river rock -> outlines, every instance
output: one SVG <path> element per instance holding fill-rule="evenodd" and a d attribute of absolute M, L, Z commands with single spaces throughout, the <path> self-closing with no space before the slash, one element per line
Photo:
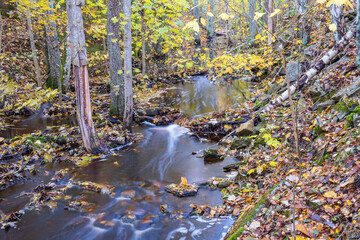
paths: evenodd
<path fill-rule="evenodd" d="M 253 132 L 254 125 L 254 121 L 252 119 L 240 125 L 236 130 L 236 134 L 239 136 L 247 136 L 252 134 Z"/>
<path fill-rule="evenodd" d="M 332 106 L 335 105 L 335 101 L 331 100 L 325 102 L 319 103 L 314 104 L 311 108 L 312 111 L 316 111 L 318 109 L 324 109 L 328 107 L 328 106 Z"/>
<path fill-rule="evenodd" d="M 290 83 L 296 81 L 299 76 L 299 69 L 301 74 L 301 67 L 298 62 L 289 62 L 287 65 L 287 69 Z M 281 72 L 282 75 L 286 75 L 284 68 Z"/>
<path fill-rule="evenodd" d="M 302 112 L 306 110 L 307 109 L 306 105 L 306 101 L 304 97 L 301 97 L 298 102 L 297 101 L 296 108 L 297 112 Z"/>
<path fill-rule="evenodd" d="M 193 196 L 197 194 L 199 187 L 198 185 L 194 184 L 188 184 L 184 185 L 176 184 L 169 184 L 171 185 L 167 185 L 165 188 L 166 191 L 175 195 L 178 197 L 182 197 Z"/>
<path fill-rule="evenodd" d="M 232 142 L 230 146 L 230 149 L 234 150 L 235 149 L 239 149 L 248 147 L 250 145 L 251 141 L 248 137 L 237 137 L 239 138 L 235 138 Z"/>
<path fill-rule="evenodd" d="M 343 98 L 350 98 L 354 96 L 358 93 L 360 92 L 360 78 L 357 78 L 354 82 L 346 87 L 341 89 L 336 93 L 332 96 L 332 100 L 338 101 Z"/>
<path fill-rule="evenodd" d="M 258 221 L 254 221 L 256 222 L 252 222 L 249 227 L 250 232 L 251 231 L 254 231 L 255 230 L 261 226 L 261 223 Z"/>
<path fill-rule="evenodd" d="M 239 169 L 239 167 L 244 163 L 240 162 L 235 162 L 237 163 L 229 164 L 223 167 L 223 171 L 225 172 L 229 172 L 230 171 Z"/>
<path fill-rule="evenodd" d="M 204 156 L 203 154 L 204 160 L 213 159 L 221 159 L 225 157 L 221 154 L 220 155 L 219 151 L 216 149 L 209 148 L 204 150 Z"/>
<path fill-rule="evenodd" d="M 272 94 L 276 93 L 281 89 L 281 85 L 279 83 L 275 82 L 275 83 L 271 85 L 267 92 L 267 94 Z"/>
<path fill-rule="evenodd" d="M 339 153 L 338 154 L 335 159 L 334 161 L 334 165 L 338 167 L 344 166 L 345 165 L 347 160 L 354 152 L 353 148 L 347 148 L 345 149 Z"/>

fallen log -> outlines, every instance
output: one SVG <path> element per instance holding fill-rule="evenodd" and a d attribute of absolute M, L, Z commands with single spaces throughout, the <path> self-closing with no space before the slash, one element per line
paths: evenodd
<path fill-rule="evenodd" d="M 290 86 L 290 90 L 291 94 L 295 93 L 297 89 L 298 90 L 302 90 L 306 83 L 308 83 L 312 78 L 323 70 L 331 61 L 339 53 L 349 44 L 350 40 L 355 34 L 356 30 L 356 26 L 353 25 L 340 41 L 330 50 L 317 62 L 304 74 L 301 76 L 297 83 Z M 260 110 L 260 112 L 266 112 L 271 110 L 271 109 L 285 101 L 289 96 L 287 89 L 280 96 L 275 99 L 271 101 Z"/>

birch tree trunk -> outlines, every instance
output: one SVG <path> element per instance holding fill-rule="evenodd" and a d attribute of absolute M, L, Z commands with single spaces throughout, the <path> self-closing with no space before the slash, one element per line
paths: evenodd
<path fill-rule="evenodd" d="M 27 23 L 30 42 L 32 53 L 35 69 L 36 74 L 36 78 L 37 86 L 40 87 L 42 86 L 40 70 L 40 68 L 38 60 L 37 53 L 36 49 L 34 36 L 33 32 L 31 16 L 29 12 L 27 12 Z"/>
<path fill-rule="evenodd" d="M 125 85 L 125 104 L 124 121 L 123 121 L 125 128 L 131 130 L 131 126 L 133 114 L 133 100 L 132 77 L 132 44 L 131 21 L 131 0 L 123 0 L 124 12 L 124 20 L 127 22 L 124 27 L 124 63 Z"/>
<path fill-rule="evenodd" d="M 226 22 L 226 41 L 227 49 L 228 49 L 231 43 L 231 34 L 230 19 L 232 18 L 230 18 L 230 14 L 228 0 L 225 0 L 225 11 L 226 13 L 229 17 L 229 18 Z"/>
<path fill-rule="evenodd" d="M 324 69 L 326 65 L 330 64 L 331 60 L 335 58 L 338 53 L 344 50 L 344 49 L 349 43 L 351 39 L 355 34 L 356 30 L 357 31 L 355 27 L 351 27 L 349 30 L 337 44 L 323 56 L 320 60 L 313 64 L 311 68 L 304 74 L 299 78 L 297 85 L 290 85 L 290 94 L 286 91 L 281 94 L 280 96 L 273 100 L 263 107 L 262 111 L 268 111 L 285 101 L 291 94 L 295 93 L 296 89 L 301 90 L 313 77 L 319 73 Z"/>
<path fill-rule="evenodd" d="M 116 115 L 120 119 L 122 119 L 124 114 L 124 85 L 122 69 L 122 59 L 120 45 L 119 43 L 120 39 L 120 0 L 108 0 L 107 5 L 108 6 L 107 13 L 107 35 L 108 51 L 110 70 L 110 78 L 111 82 L 110 87 L 110 94 L 111 98 L 110 107 L 110 115 Z"/>
<path fill-rule="evenodd" d="M 70 31 L 71 55 L 74 68 L 74 74 L 76 93 L 77 119 L 82 137 L 83 147 L 89 152 L 96 154 L 107 151 L 106 146 L 102 143 L 95 130 L 92 117 L 92 111 L 90 99 L 89 81 L 88 74 L 88 64 L 86 48 L 85 38 L 81 8 L 85 3 L 85 0 L 67 0 L 67 8 L 68 20 Z"/>
<path fill-rule="evenodd" d="M 64 92 L 66 92 L 68 90 L 70 83 L 71 63 L 71 57 L 70 38 L 70 32 L 69 23 L 67 23 L 66 29 L 67 35 L 66 40 L 65 55 L 65 62 L 63 72 L 63 78 Z"/>
<path fill-rule="evenodd" d="M 56 81 L 57 82 L 57 86 L 60 93 L 59 96 L 59 100 L 61 100 L 62 87 L 61 78 L 61 61 L 57 32 L 57 27 L 55 22 L 53 18 L 54 12 L 53 10 L 48 10 L 47 13 L 47 17 L 48 21 L 49 22 L 45 23 L 46 38 L 48 54 L 48 58 L 50 69 L 50 74 L 49 79 L 51 83 L 55 82 Z M 53 0 L 49 0 L 48 6 L 52 9 L 53 9 Z"/>
<path fill-rule="evenodd" d="M 249 5 L 248 11 L 249 19 L 249 27 L 251 36 L 251 40 L 255 40 L 255 36 L 257 35 L 257 24 L 255 20 L 254 19 L 256 7 L 256 0 L 250 0 L 248 1 Z"/>
<path fill-rule="evenodd" d="M 267 23 L 268 31 L 268 45 L 271 45 L 272 43 L 272 39 L 274 32 L 274 24 L 272 16 L 271 18 L 270 15 L 272 12 L 273 14 L 273 0 L 268 0 L 268 13 L 269 11 L 268 20 L 268 25 Z"/>
<path fill-rule="evenodd" d="M 330 5 L 331 22 L 336 25 L 337 28 L 335 32 L 334 33 L 334 37 L 336 42 L 339 42 L 342 37 L 343 37 L 346 30 L 345 29 L 345 25 L 343 11 L 342 7 L 337 6 L 336 4 L 334 4 Z"/>

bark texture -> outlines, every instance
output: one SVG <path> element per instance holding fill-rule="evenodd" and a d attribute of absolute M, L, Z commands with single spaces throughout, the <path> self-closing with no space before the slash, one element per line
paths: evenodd
<path fill-rule="evenodd" d="M 356 59 L 358 68 L 360 71 L 360 0 L 357 0 L 357 24 L 356 41 L 358 49 L 357 57 Z"/>
<path fill-rule="evenodd" d="M 40 70 L 39 62 L 38 60 L 37 53 L 36 49 L 34 36 L 33 32 L 31 16 L 30 13 L 27 13 L 27 24 L 30 41 L 30 42 L 32 53 L 35 69 L 36 74 L 36 78 L 37 86 L 40 87 L 42 86 Z"/>
<path fill-rule="evenodd" d="M 90 96 L 88 72 L 88 63 L 86 49 L 82 15 L 81 8 L 86 2 L 83 0 L 67 0 L 67 9 L 70 32 L 71 54 L 72 60 L 74 67 L 74 74 L 76 94 L 77 118 L 82 138 L 84 148 L 89 152 L 96 154 L 107 151 L 107 149 L 98 136 L 95 130 L 92 117 L 92 110 L 90 100 Z"/>
<path fill-rule="evenodd" d="M 120 0 L 108 0 L 107 21 L 107 37 L 108 49 L 110 72 L 110 77 L 111 81 L 110 88 L 111 89 L 110 93 L 111 97 L 110 110 L 111 114 L 115 115 L 122 120 L 124 113 L 124 84 L 122 70 L 122 59 L 120 45 L 119 43 L 120 39 Z"/>
<path fill-rule="evenodd" d="M 132 44 L 131 21 L 131 0 L 124 0 L 124 17 L 126 22 L 124 29 L 124 64 L 125 86 L 125 101 L 124 124 L 125 128 L 130 130 L 133 116 L 133 100 L 132 77 Z"/>
<path fill-rule="evenodd" d="M 50 81 L 51 83 L 56 82 L 57 84 L 58 89 L 60 93 L 60 100 L 61 98 L 62 87 L 61 78 L 61 60 L 58 40 L 57 31 L 57 27 L 55 21 L 52 19 L 54 14 L 54 10 L 49 10 L 47 12 L 47 16 L 48 22 L 45 24 L 46 38 L 48 54 L 48 58 L 50 69 Z M 53 9 L 53 0 L 49 0 L 49 8 Z M 54 87 L 56 86 L 52 86 L 50 87 Z"/>
<path fill-rule="evenodd" d="M 272 17 L 270 17 L 270 14 L 273 13 L 273 0 L 268 0 L 268 13 L 269 11 L 268 20 L 268 25 L 267 23 L 268 31 L 268 43 L 270 46 L 272 42 L 272 38 L 274 33 L 274 22 Z"/>
<path fill-rule="evenodd" d="M 256 35 L 257 35 L 257 25 L 255 20 L 254 19 L 256 7 L 256 0 L 249 0 L 249 6 L 248 10 L 249 20 L 249 27 L 251 36 L 251 40 L 254 40 Z"/>
<path fill-rule="evenodd" d="M 330 5 L 331 22 L 336 25 L 337 28 L 335 32 L 334 33 L 334 37 L 336 42 L 339 42 L 343 36 L 345 32 L 345 23 L 342 7 L 337 6 L 336 4 L 335 4 Z"/>
<path fill-rule="evenodd" d="M 268 111 L 275 107 L 276 105 L 280 104 L 286 100 L 289 96 L 291 94 L 295 93 L 296 90 L 302 90 L 306 83 L 312 79 L 316 75 L 322 71 L 325 67 L 325 66 L 329 64 L 334 57 L 346 47 L 350 41 L 350 39 L 354 36 L 356 31 L 356 27 L 351 27 L 350 29 L 342 39 L 330 50 L 317 62 L 304 74 L 300 78 L 297 85 L 290 86 L 290 91 L 283 92 L 280 96 L 273 100 L 264 107 L 262 111 Z"/>
<path fill-rule="evenodd" d="M 209 12 L 213 15 L 209 16 L 208 23 L 208 34 L 210 53 L 210 60 L 213 60 L 214 58 L 214 49 L 213 51 L 214 45 L 214 0 L 209 0 L 209 6 L 208 4 Z"/>
<path fill-rule="evenodd" d="M 194 18 L 197 22 L 200 27 L 200 19 L 199 4 L 199 0 L 194 0 L 193 3 L 194 7 L 193 5 L 193 12 Z M 200 31 L 198 32 L 195 31 L 194 35 L 195 39 L 195 45 L 197 49 L 200 48 L 201 42 Z"/>
<path fill-rule="evenodd" d="M 65 61 L 63 71 L 63 79 L 64 91 L 65 93 L 68 89 L 70 84 L 71 64 L 71 57 L 70 38 L 70 34 L 69 23 L 67 23 L 66 30 L 67 33 L 65 51 Z"/>
<path fill-rule="evenodd" d="M 146 38 L 146 33 L 144 20 L 145 14 L 145 9 L 143 8 L 144 2 L 143 0 L 141 1 L 142 5 L 142 8 L 140 14 L 141 12 L 141 22 L 142 46 L 142 51 L 141 49 L 142 57 L 142 75 L 146 75 Z"/>

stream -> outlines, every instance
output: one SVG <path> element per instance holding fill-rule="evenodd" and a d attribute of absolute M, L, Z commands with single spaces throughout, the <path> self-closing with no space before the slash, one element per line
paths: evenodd
<path fill-rule="evenodd" d="M 222 203 L 220 190 L 212 190 L 205 186 L 201 187 L 197 195 L 192 197 L 179 198 L 168 193 L 163 189 L 167 184 L 180 182 L 180 177 L 186 177 L 189 183 L 205 181 L 212 177 L 226 177 L 221 168 L 225 165 L 236 162 L 235 158 L 226 158 L 220 162 L 206 164 L 202 158 L 198 158 L 191 152 L 197 152 L 211 145 L 211 143 L 204 143 L 189 134 L 187 129 L 174 124 L 168 126 L 156 127 L 149 124 L 134 127 L 134 132 L 140 133 L 144 136 L 142 140 L 132 146 L 101 159 L 93 161 L 88 167 L 76 168 L 69 164 L 49 164 L 42 166 L 44 174 L 36 176 L 29 181 L 11 186 L 4 191 L 0 191 L 0 209 L 5 213 L 23 208 L 30 198 L 21 193 L 29 192 L 41 182 L 45 183 L 49 182 L 53 172 L 64 167 L 68 167 L 74 180 L 81 181 L 87 181 L 114 186 L 115 195 L 111 196 L 82 189 L 75 186 L 65 190 L 71 201 L 82 200 L 92 204 L 90 211 L 81 213 L 65 210 L 66 201 L 59 200 L 56 207 L 51 210 L 47 206 L 38 210 L 27 211 L 15 229 L 0 232 L 0 239 L 157 239 L 221 239 L 235 220 L 231 217 L 226 217 L 211 219 L 206 219 L 196 216 L 189 216 L 191 209 L 190 204 L 205 204 L 212 206 Z M 230 106 L 238 106 L 244 99 L 244 89 L 235 87 L 214 85 L 204 76 L 194 77 L 193 83 L 178 84 L 168 91 L 160 101 L 158 105 L 178 107 L 188 115 L 192 116 L 216 110 L 222 110 Z M 43 130 L 52 125 L 64 124 L 64 122 L 45 120 L 41 115 L 31 124 L 32 130 L 28 129 L 27 119 L 18 122 L 14 127 L 0 133 L 0 136 L 12 137 L 37 130 Z M 160 206 L 166 204 L 169 211 L 176 212 L 178 217 L 163 215 L 160 211 Z M 65 178 L 59 184 L 67 185 L 69 178 Z"/>

